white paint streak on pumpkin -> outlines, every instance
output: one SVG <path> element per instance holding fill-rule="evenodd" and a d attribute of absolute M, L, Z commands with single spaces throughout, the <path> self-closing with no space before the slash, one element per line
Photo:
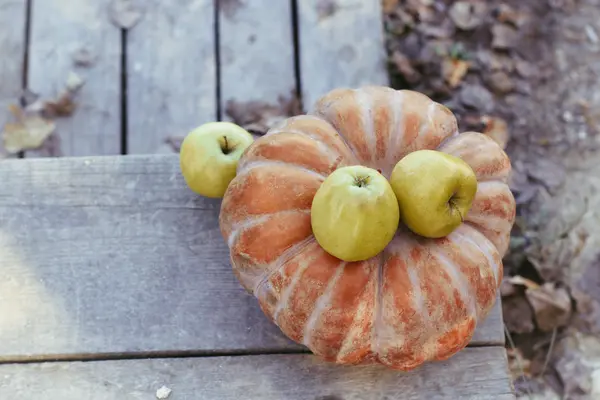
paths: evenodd
<path fill-rule="evenodd" d="M 486 237 L 473 227 L 463 224 L 464 229 L 470 231 L 468 234 L 460 232 L 460 234 L 464 240 L 470 242 L 479 248 L 482 254 L 484 255 L 488 262 L 488 268 L 493 274 L 496 282 L 499 284 L 502 278 L 500 274 L 501 263 L 501 259 L 496 248 L 494 246 Z M 472 238 L 477 237 L 477 242 Z M 498 260 L 497 263 L 494 259 Z"/>
<path fill-rule="evenodd" d="M 373 103 L 371 93 L 364 91 L 354 90 L 359 113 L 362 126 L 357 129 L 362 129 L 365 135 L 365 142 L 369 149 L 369 159 L 361 160 L 363 165 L 376 169 L 380 161 L 377 158 L 376 141 L 372 108 L 373 108 Z"/>
<path fill-rule="evenodd" d="M 282 266 L 277 262 L 282 258 L 286 257 L 290 258 L 297 253 L 308 244 L 303 241 L 296 244 L 286 251 L 270 264 L 265 264 L 260 268 L 254 268 L 253 271 L 263 271 L 259 274 L 250 272 L 246 269 L 239 267 L 236 271 L 243 286 L 247 288 L 255 288 L 251 290 L 255 294 L 257 288 L 273 271 Z M 229 248 L 233 248 L 245 230 L 252 228 L 266 221 L 275 215 L 288 214 L 295 214 L 299 213 L 310 214 L 310 209 L 306 210 L 283 210 L 278 212 L 259 215 L 252 215 L 233 226 L 227 241 Z M 311 236 L 305 240 L 314 239 L 314 236 Z M 241 254 L 249 258 L 249 255 Z"/>
<path fill-rule="evenodd" d="M 278 167 L 292 167 L 312 175 L 321 180 L 323 180 L 327 177 L 315 171 L 301 166 L 296 164 L 287 163 L 277 160 L 257 160 L 242 164 L 241 168 L 238 170 L 237 175 L 245 174 L 254 168 L 259 168 L 263 167 L 276 169 Z"/>
<path fill-rule="evenodd" d="M 285 288 L 273 314 L 273 319 L 278 322 L 279 315 L 281 311 L 288 307 L 288 302 L 294 290 L 297 286 L 300 281 L 301 276 L 308 267 L 310 265 L 311 259 L 302 261 L 297 269 L 296 269 L 289 285 Z M 283 275 L 282 271 L 285 271 L 285 262 L 277 270 Z"/>
<path fill-rule="evenodd" d="M 463 159 L 474 171 L 477 177 L 479 183 L 496 180 L 503 183 L 507 183 L 511 168 L 510 160 L 507 155 L 503 150 L 494 140 L 487 136 L 476 132 L 463 132 L 455 137 L 444 142 L 443 145 L 438 147 L 439 150 Z"/>
<path fill-rule="evenodd" d="M 382 166 L 382 170 L 384 171 L 384 176 L 389 179 L 391 175 L 392 171 L 399 159 L 394 159 L 395 151 L 403 141 L 405 136 L 404 121 L 403 104 L 405 97 L 403 91 L 396 91 L 392 97 L 390 106 L 393 108 L 393 119 L 389 122 L 393 125 L 393 129 L 390 130 L 390 136 L 388 145 L 386 151 L 386 156 L 385 161 Z"/>
<path fill-rule="evenodd" d="M 425 299 L 421 289 L 422 283 L 419 277 L 417 270 L 420 266 L 419 264 L 415 265 L 409 265 L 408 272 L 411 284 L 411 286 L 413 289 L 412 297 L 416 313 L 422 316 L 423 320 L 423 330 L 428 332 L 432 330 L 431 325 L 430 316 L 426 309 L 425 304 Z"/>
<path fill-rule="evenodd" d="M 454 132 L 442 140 L 436 149 L 436 150 L 440 151 L 444 151 L 444 150 L 446 147 L 448 142 L 452 141 L 454 139 L 460 135 L 458 134 L 460 134 L 458 130 L 455 130 Z"/>
<path fill-rule="evenodd" d="M 268 132 L 272 135 L 283 133 L 290 133 L 311 139 L 316 143 L 320 152 L 327 154 L 329 161 L 333 162 L 337 159 L 339 155 L 338 155 L 329 147 L 321 140 L 317 136 L 295 129 L 275 129 Z"/>
<path fill-rule="evenodd" d="M 331 110 L 331 103 L 319 102 L 314 108 L 312 112 L 312 116 L 320 118 L 330 123 L 335 120 L 333 113 Z M 362 160 L 358 155 L 358 153 L 350 141 L 346 138 L 341 130 L 336 129 L 337 135 L 343 142 L 352 155 L 354 163 L 358 164 L 362 164 Z M 356 127 L 357 130 L 363 127 Z"/>
<path fill-rule="evenodd" d="M 317 239 L 312 235 L 297 243 L 285 251 L 276 259 L 271 263 L 264 268 L 264 272 L 260 275 L 255 286 L 254 293 L 258 292 L 260 286 L 264 284 L 275 273 L 279 272 L 285 265 L 289 261 L 295 257 L 300 253 L 307 247 Z"/>
<path fill-rule="evenodd" d="M 370 295 L 369 290 L 371 286 L 375 286 L 377 288 L 373 292 L 376 302 L 380 292 L 378 292 L 377 287 L 381 282 L 380 275 L 382 273 L 383 259 L 384 254 L 381 253 L 377 268 L 374 268 L 370 278 L 366 285 L 361 297 L 359 304 L 356 309 L 354 318 L 352 322 L 351 327 L 343 341 L 336 359 L 336 362 L 343 360 L 356 349 L 357 343 L 368 342 L 365 338 L 360 336 L 365 335 L 363 328 L 365 321 L 370 318 L 373 320 L 373 314 L 376 307 L 371 311 L 368 307 L 374 304 L 368 296 Z M 371 335 L 373 332 L 371 321 Z"/>
<path fill-rule="evenodd" d="M 233 226 L 227 242 L 230 248 L 234 246 L 235 242 L 239 237 L 241 232 L 247 229 L 256 225 L 264 222 L 274 214 L 268 214 L 249 216 L 243 221 Z M 286 211 L 290 212 L 289 210 Z"/>
<path fill-rule="evenodd" d="M 436 102 L 430 102 L 427 106 L 427 108 L 425 122 L 421 127 L 418 137 L 422 137 L 420 136 L 429 129 L 432 129 L 436 126 L 433 122 L 433 118 L 438 106 Z"/>
<path fill-rule="evenodd" d="M 463 303 L 466 305 L 468 316 L 475 318 L 477 317 L 476 297 L 464 276 L 451 261 L 434 248 L 432 248 L 432 251 L 435 256 L 440 262 L 446 272 L 452 280 L 452 286 L 450 287 L 457 290 Z"/>
<path fill-rule="evenodd" d="M 303 344 L 309 348 L 311 345 L 311 340 L 314 333 L 315 327 L 319 319 L 325 310 L 329 305 L 334 289 L 342 274 L 346 265 L 347 264 L 341 260 L 334 275 L 329 282 L 324 292 L 317 301 L 313 310 L 304 327 L 303 340 Z"/>
<path fill-rule="evenodd" d="M 386 250 L 380 256 L 380 261 L 377 270 L 377 278 L 374 303 L 373 320 L 371 332 L 371 352 L 376 355 L 380 354 L 381 343 L 380 336 L 382 332 L 382 316 L 383 294 L 383 290 L 382 290 L 384 279 L 384 266 L 386 258 Z M 394 239 L 393 238 L 388 247 L 392 244 Z"/>

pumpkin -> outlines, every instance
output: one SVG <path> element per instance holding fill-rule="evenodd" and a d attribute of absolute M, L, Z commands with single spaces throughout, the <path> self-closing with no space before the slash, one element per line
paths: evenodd
<path fill-rule="evenodd" d="M 223 196 L 219 220 L 221 232 L 229 247 L 233 272 L 243 287 L 257 298 L 263 312 L 288 337 L 324 360 L 342 364 L 380 363 L 397 370 L 411 370 L 428 361 L 447 359 L 465 347 L 471 339 L 478 322 L 485 318 L 494 304 L 503 273 L 502 258 L 508 248 L 510 231 L 515 217 L 515 200 L 506 182 L 511 166 L 509 158 L 494 140 L 478 132 L 459 133 L 456 118 L 448 108 L 417 92 L 378 86 L 355 88 L 337 88 L 322 96 L 309 113 L 288 118 L 254 141 L 240 158 L 236 175 Z M 477 175 L 478 187 L 472 206 L 463 223 L 449 235 L 438 239 L 419 237 L 400 224 L 396 235 L 384 250 L 375 257 L 359 262 L 343 262 L 324 251 L 312 235 L 310 219 L 311 201 L 324 179 L 338 167 L 360 164 L 379 170 L 388 179 L 395 164 L 405 155 L 418 149 L 437 149 L 465 160 Z"/>

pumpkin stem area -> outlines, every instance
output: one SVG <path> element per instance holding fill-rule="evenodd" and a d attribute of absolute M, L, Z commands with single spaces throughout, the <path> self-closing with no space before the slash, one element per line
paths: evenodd
<path fill-rule="evenodd" d="M 363 187 L 368 185 L 370 178 L 368 175 L 366 176 L 357 176 L 354 178 L 354 182 L 355 186 L 359 187 Z"/>
<path fill-rule="evenodd" d="M 227 136 L 223 136 L 223 140 L 220 144 L 221 151 L 226 155 L 230 153 L 234 150 L 234 146 L 230 147 L 229 143 L 227 139 Z"/>

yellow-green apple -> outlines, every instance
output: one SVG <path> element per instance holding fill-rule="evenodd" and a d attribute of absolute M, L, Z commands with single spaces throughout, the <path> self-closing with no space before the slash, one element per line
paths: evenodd
<path fill-rule="evenodd" d="M 323 182 L 314 196 L 311 208 L 311 222 L 313 233 L 317 241 L 326 252 L 340 259 L 348 262 L 365 260 L 376 255 L 384 249 L 394 236 L 399 222 L 399 211 L 398 204 L 392 189 L 387 179 L 376 170 L 361 165 L 355 165 L 340 168 L 331 173 Z"/>
<path fill-rule="evenodd" d="M 239 159 L 248 146 L 253 142 L 254 138 L 249 132 L 234 123 L 222 121 L 216 121 L 203 124 L 188 133 L 181 144 L 180 153 L 180 168 L 187 185 L 194 192 L 206 197 L 217 198 L 222 198 L 229 184 L 235 176 Z"/>
<path fill-rule="evenodd" d="M 461 224 L 470 209 L 477 190 L 477 181 L 475 173 L 466 162 L 455 156 L 435 150 L 419 150 L 410 153 L 401 159 L 395 166 L 390 177 L 390 183 L 397 198 L 402 221 L 410 230 L 419 235 L 431 238 L 439 238 L 448 235 Z"/>

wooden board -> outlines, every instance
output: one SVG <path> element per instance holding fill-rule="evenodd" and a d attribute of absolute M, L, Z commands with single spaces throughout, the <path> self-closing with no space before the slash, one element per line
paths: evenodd
<path fill-rule="evenodd" d="M 26 12 L 27 0 L 0 0 L 0 119 L 0 131 L 1 133 L 6 122 L 13 120 L 8 107 L 12 104 L 19 105 L 19 98 L 23 88 L 23 82 L 24 60 L 26 43 Z M 0 141 L 0 156 L 4 154 L 2 141 Z"/>
<path fill-rule="evenodd" d="M 0 360 L 59 358 L 69 359 L 97 357 L 91 354 L 167 354 L 250 353 L 292 351 L 304 351 L 304 347 L 291 343 L 261 312 L 255 299 L 243 290 L 233 275 L 229 262 L 227 247 L 218 230 L 219 201 L 197 196 L 187 188 L 180 173 L 178 155 L 115 156 L 24 160 L 6 160 L 0 164 L 0 288 L 0 354 Z M 499 301 L 490 315 L 477 329 L 472 345 L 503 344 L 504 339 Z"/>
<path fill-rule="evenodd" d="M 30 36 L 28 81 L 30 90 L 46 98 L 55 99 L 64 89 L 70 73 L 74 72 L 85 81 L 74 101 L 78 106 L 71 116 L 57 120 L 57 132 L 60 139 L 60 152 L 50 154 L 46 151 L 28 151 L 25 157 L 32 157 L 44 155 L 62 155 L 67 156 L 120 154 L 121 141 L 120 136 L 121 127 L 120 84 L 121 36 L 120 29 L 110 22 L 108 10 L 109 0 L 79 0 L 75 2 L 66 0 L 31 1 L 31 32 Z M 78 60 L 88 60 L 90 65 L 82 66 Z"/>
<path fill-rule="evenodd" d="M 140 154 L 174 152 L 164 141 L 171 136 L 183 136 L 196 126 L 217 119 L 217 85 L 215 43 L 215 14 L 213 0 L 179 0 L 175 4 L 162 0 L 144 1 L 144 14 L 140 22 L 127 32 L 127 153 Z"/>
<path fill-rule="evenodd" d="M 229 101 L 241 102 L 258 101 L 276 105 L 280 97 L 289 98 L 295 89 L 294 52 L 291 0 L 274 1 L 270 0 L 239 0 L 237 1 L 220 1 L 219 6 L 219 28 L 221 83 L 221 96 L 222 120 L 232 120 L 225 113 Z"/>
<path fill-rule="evenodd" d="M 305 110 L 310 110 L 316 99 L 330 90 L 339 87 L 356 87 L 368 84 L 388 85 L 382 18 L 381 1 L 333 0 L 297 0 L 298 10 L 299 50 L 300 70 L 303 103 Z"/>
<path fill-rule="evenodd" d="M 335 400 L 366 399 L 373 400 L 396 399 L 475 399 L 480 400 L 515 399 L 508 374 L 505 350 L 499 346 L 466 350 L 449 361 L 432 364 L 408 373 L 403 373 L 380 366 L 337 366 L 323 363 L 311 355 L 260 355 L 229 357 L 137 360 L 10 365 L 0 365 L 0 398 L 48 398 L 70 400 L 154 399 L 157 391 L 163 385 L 172 390 L 168 400 L 190 399 L 223 400 L 253 399 L 268 400 L 294 399 Z"/>

